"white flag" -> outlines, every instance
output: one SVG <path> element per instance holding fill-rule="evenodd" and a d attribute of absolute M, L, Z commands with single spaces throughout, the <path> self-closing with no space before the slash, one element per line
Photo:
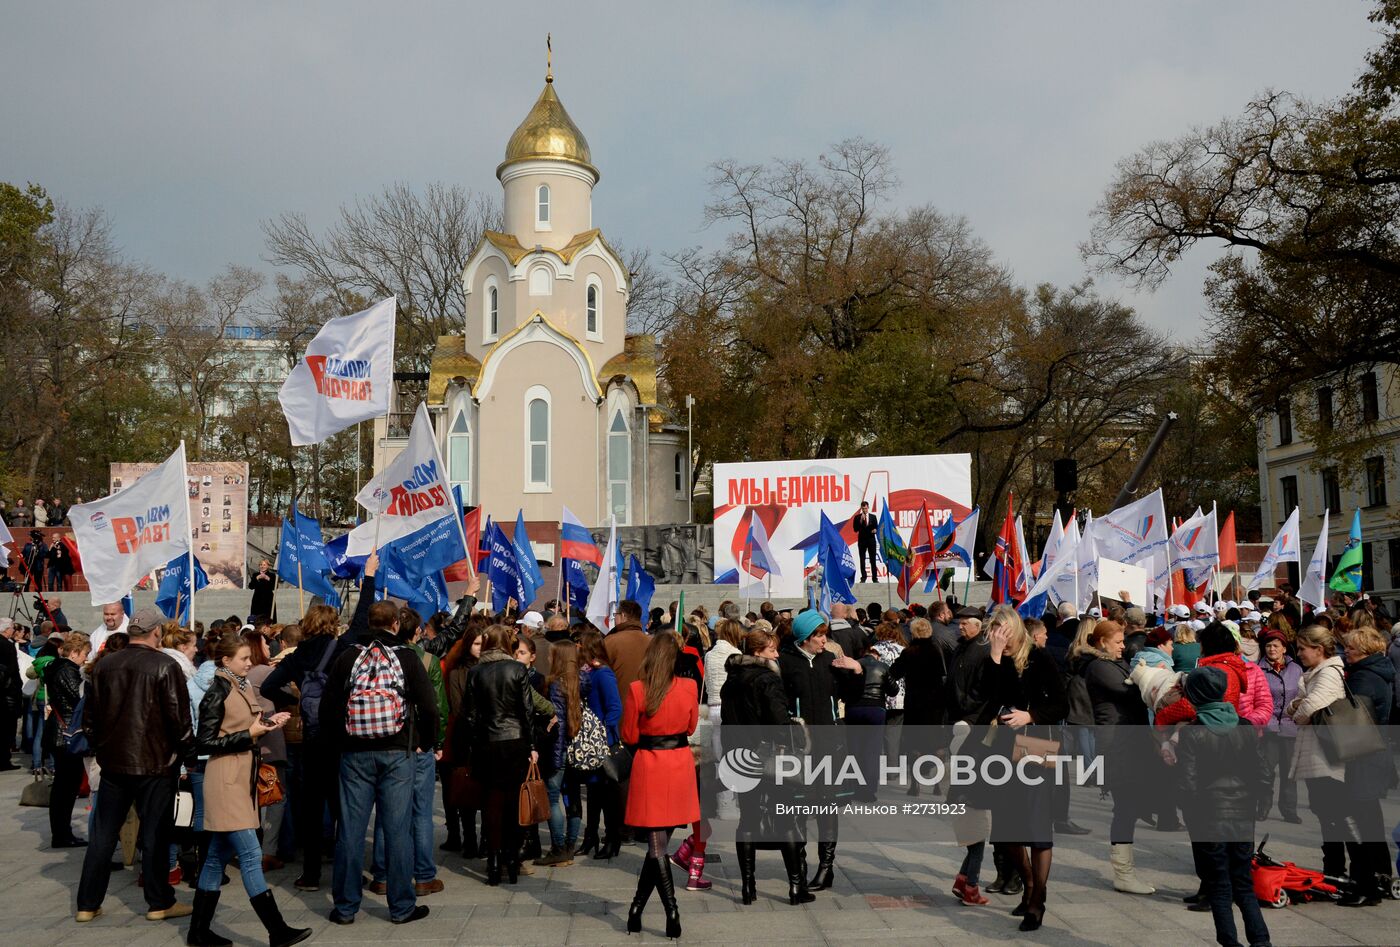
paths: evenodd
<path fill-rule="evenodd" d="M 610 630 L 618 601 L 619 574 L 618 569 L 617 525 L 615 516 L 611 516 L 609 540 L 594 587 L 591 591 L 586 610 L 586 616 L 598 629 L 603 629 L 605 634 Z"/>
<path fill-rule="evenodd" d="M 1199 508 L 1194 515 L 1183 522 L 1173 531 L 1170 544 L 1173 571 L 1182 570 L 1186 572 L 1186 584 L 1191 590 L 1200 585 L 1209 569 L 1219 565 L 1218 535 L 1215 506 L 1209 513 L 1203 513 Z"/>
<path fill-rule="evenodd" d="M 1318 611 L 1326 606 L 1328 540 L 1329 522 L 1329 512 L 1324 510 L 1324 518 L 1319 536 L 1314 551 L 1302 580 L 1298 594 L 1300 600 L 1312 605 Z"/>
<path fill-rule="evenodd" d="M 1042 573 L 1025 597 L 1028 602 L 1043 593 L 1054 595 L 1057 584 L 1062 577 L 1068 577 L 1072 582 L 1077 560 L 1077 536 L 1072 539 L 1070 534 L 1066 532 L 1059 549 L 1060 553 L 1051 564 L 1043 569 Z"/>
<path fill-rule="evenodd" d="M 421 403 L 412 423 L 407 445 L 387 467 L 367 483 L 356 497 L 356 501 L 380 520 L 376 528 L 379 546 L 384 546 L 453 514 L 453 502 L 439 453 L 436 438 L 425 404 Z"/>
<path fill-rule="evenodd" d="M 0 517 L 0 546 L 6 546 L 14 543 L 14 538 L 4 521 L 3 517 Z"/>
<path fill-rule="evenodd" d="M 278 393 L 288 424 L 292 446 L 301 446 L 318 443 L 353 424 L 388 413 L 393 369 L 396 298 L 390 297 L 361 312 L 330 320 L 308 344 L 304 358 L 294 367 Z"/>
<path fill-rule="evenodd" d="M 953 543 L 947 553 L 962 560 L 966 567 L 972 568 L 974 562 L 975 544 L 980 514 L 980 506 L 973 508 L 967 516 L 955 526 Z"/>
<path fill-rule="evenodd" d="M 1086 524 L 1076 549 L 1078 580 L 1078 600 L 1076 604 L 1081 614 L 1086 611 L 1098 583 L 1098 560 L 1097 545 L 1094 535 L 1092 512 L 1086 512 Z"/>
<path fill-rule="evenodd" d="M 1076 517 L 1071 517 L 1068 524 L 1063 531 L 1054 561 L 1047 559 L 1048 565 L 1042 567 L 1046 572 L 1060 560 L 1066 558 L 1070 560 L 1058 574 L 1055 583 L 1049 590 L 1051 600 L 1057 605 L 1066 601 L 1072 602 L 1078 607 L 1076 585 L 1079 581 L 1079 546 L 1081 538 Z"/>
<path fill-rule="evenodd" d="M 93 605 L 98 606 L 120 601 L 149 572 L 165 565 L 176 556 L 189 553 L 191 540 L 184 443 L 168 459 L 117 494 L 71 508 L 69 514 Z"/>
<path fill-rule="evenodd" d="M 1279 563 L 1300 561 L 1299 540 L 1299 511 L 1296 506 L 1294 510 L 1281 528 L 1263 557 L 1255 574 L 1247 585 L 1247 590 L 1252 591 L 1258 588 L 1266 582 L 1272 583 L 1276 567 Z"/>
<path fill-rule="evenodd" d="M 1043 573 L 1052 566 L 1057 555 L 1060 544 L 1064 536 L 1064 530 L 1060 510 L 1056 507 L 1048 536 L 1042 551 L 1042 557 L 1037 566 L 1037 576 Z"/>

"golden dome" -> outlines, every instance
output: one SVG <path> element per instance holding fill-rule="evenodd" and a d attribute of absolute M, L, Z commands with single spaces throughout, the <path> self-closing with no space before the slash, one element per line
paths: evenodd
<path fill-rule="evenodd" d="M 497 169 L 498 179 L 505 167 L 518 162 L 532 160 L 557 160 L 579 165 L 591 171 L 596 179 L 600 175 L 591 162 L 591 154 L 586 138 L 569 116 L 554 90 L 552 76 L 548 76 L 542 92 L 529 113 L 510 138 L 506 148 L 505 159 Z"/>

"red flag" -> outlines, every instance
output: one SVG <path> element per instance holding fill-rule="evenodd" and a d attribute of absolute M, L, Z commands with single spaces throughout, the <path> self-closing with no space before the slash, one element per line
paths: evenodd
<path fill-rule="evenodd" d="M 1227 568 L 1238 569 L 1238 558 L 1234 514 L 1232 510 L 1227 516 L 1221 528 L 1218 541 L 1219 569 L 1223 570 Z"/>
<path fill-rule="evenodd" d="M 66 534 L 59 539 L 65 547 L 72 561 L 72 566 L 74 574 L 82 572 L 82 566 L 78 548 L 73 536 Z"/>
<path fill-rule="evenodd" d="M 897 591 L 901 599 L 907 603 L 912 586 L 917 583 L 935 559 L 932 531 L 929 524 L 929 514 L 925 503 L 921 503 L 919 518 L 911 535 L 909 545 L 911 556 L 911 561 L 902 568 L 897 585 Z"/>
<path fill-rule="evenodd" d="M 481 508 L 478 507 L 463 515 L 463 526 L 468 550 L 479 550 L 480 546 L 481 522 Z M 469 575 L 467 567 L 467 561 L 463 558 L 445 569 L 443 573 L 445 581 L 469 581 Z M 479 552 L 475 557 L 476 567 L 479 571 L 481 558 Z"/>
<path fill-rule="evenodd" d="M 1014 494 L 1009 494 L 1007 511 L 1002 529 L 997 538 L 993 555 L 995 560 L 994 579 L 991 596 L 989 600 L 990 604 L 1016 604 L 1015 593 L 1020 584 L 1021 576 L 1021 558 L 1013 508 Z"/>

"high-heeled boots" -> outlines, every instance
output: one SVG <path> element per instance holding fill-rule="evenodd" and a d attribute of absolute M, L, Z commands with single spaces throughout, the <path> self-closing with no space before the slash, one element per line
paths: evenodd
<path fill-rule="evenodd" d="M 794 842 L 783 843 L 780 849 L 788 877 L 789 889 L 789 903 L 794 906 L 815 901 L 815 895 L 810 892 L 805 873 L 804 859 L 800 851 L 800 846 Z M 753 878 L 753 866 L 751 861 L 749 879 Z"/>
<path fill-rule="evenodd" d="M 735 845 L 737 861 L 741 879 L 741 901 L 743 905 L 752 905 L 756 899 L 756 850 L 753 843 L 736 841 Z"/>
<path fill-rule="evenodd" d="M 666 921 L 665 935 L 669 938 L 676 939 L 681 936 L 681 925 L 669 860 L 658 862 L 656 887 L 664 908 Z"/>
<path fill-rule="evenodd" d="M 829 889 L 833 886 L 834 874 L 834 859 L 836 848 L 836 842 L 818 841 L 819 864 L 816 873 L 808 885 L 810 891 L 820 891 Z"/>
<path fill-rule="evenodd" d="M 658 870 L 658 863 L 648 854 L 643 863 L 634 897 L 629 908 L 626 926 L 628 935 L 641 932 L 641 917 L 652 891 L 656 886 L 656 881 Z"/>
<path fill-rule="evenodd" d="M 310 937 L 313 931 L 309 928 L 293 928 L 286 924 L 276 904 L 272 890 L 267 890 L 251 899 L 251 905 L 268 933 L 270 947 L 290 947 Z"/>

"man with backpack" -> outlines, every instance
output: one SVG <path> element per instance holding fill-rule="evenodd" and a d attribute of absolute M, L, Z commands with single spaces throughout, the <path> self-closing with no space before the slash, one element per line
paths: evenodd
<path fill-rule="evenodd" d="M 390 920 L 398 925 L 427 917 L 428 906 L 416 904 L 412 823 L 415 765 L 418 751 L 437 752 L 439 717 L 436 695 L 419 655 L 399 639 L 399 607 L 388 601 L 375 602 L 368 610 L 368 631 L 333 661 L 320 709 L 321 735 L 339 743 L 341 753 L 339 770 L 341 814 L 333 872 L 334 905 L 328 918 L 336 924 L 352 924 L 361 904 L 365 838 L 372 808 L 376 806 L 385 839 L 386 881 Z"/>

